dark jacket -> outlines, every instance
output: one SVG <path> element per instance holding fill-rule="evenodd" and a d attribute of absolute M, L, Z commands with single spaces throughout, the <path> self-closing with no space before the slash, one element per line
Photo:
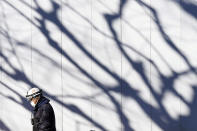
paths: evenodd
<path fill-rule="evenodd" d="M 33 126 L 33 131 L 56 131 L 55 124 L 55 117 L 53 109 L 51 105 L 50 104 L 48 99 L 44 97 L 41 97 L 38 102 L 33 112 L 32 124 Z"/>

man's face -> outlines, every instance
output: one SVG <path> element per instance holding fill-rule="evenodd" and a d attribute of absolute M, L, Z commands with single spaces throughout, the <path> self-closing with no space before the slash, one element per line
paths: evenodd
<path fill-rule="evenodd" d="M 37 103 L 40 97 L 39 96 L 34 98 L 33 98 L 29 101 L 32 102 L 35 104 L 37 104 Z"/>
<path fill-rule="evenodd" d="M 36 102 L 37 96 L 36 98 L 32 98 L 31 101 L 32 102 L 36 104 Z"/>

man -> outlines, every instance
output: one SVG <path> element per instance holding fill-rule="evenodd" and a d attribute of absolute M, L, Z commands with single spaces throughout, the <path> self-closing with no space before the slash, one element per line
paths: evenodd
<path fill-rule="evenodd" d="M 30 102 L 30 103 L 34 108 L 33 112 L 33 116 L 31 120 L 33 127 L 33 131 L 56 131 L 55 122 L 55 117 L 53 109 L 49 102 L 49 100 L 42 95 L 42 90 L 41 90 L 37 88 L 31 88 L 27 93 L 26 97 Z"/>

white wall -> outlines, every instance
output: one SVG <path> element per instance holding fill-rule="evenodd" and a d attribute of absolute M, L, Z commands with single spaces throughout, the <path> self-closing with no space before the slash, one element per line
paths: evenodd
<path fill-rule="evenodd" d="M 56 115 L 56 125 L 58 131 L 87 131 L 91 130 L 100 131 L 158 131 L 162 130 L 171 131 L 193 131 L 197 130 L 195 122 L 197 119 L 196 107 L 197 93 L 196 95 L 197 82 L 196 71 L 197 63 L 196 48 L 197 14 L 196 1 L 192 0 L 185 1 L 171 0 L 160 1 L 156 0 L 70 0 L 0 0 L 0 50 L 0 90 L 0 130 L 11 130 L 24 131 L 31 130 L 30 117 L 31 108 L 25 97 L 27 91 L 32 86 L 36 86 L 44 90 L 46 96 L 50 99 Z"/>

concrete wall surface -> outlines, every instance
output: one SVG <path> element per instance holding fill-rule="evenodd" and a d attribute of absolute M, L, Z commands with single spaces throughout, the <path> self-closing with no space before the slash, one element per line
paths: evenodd
<path fill-rule="evenodd" d="M 32 126 L 30 122 L 32 108 L 25 96 L 28 90 L 33 87 L 41 88 L 53 107 L 56 115 L 56 125 L 57 131 L 88 131 L 92 130 L 97 131 L 197 131 L 197 46 L 196 42 L 197 24 L 197 0 L 0 0 L 0 131 L 28 131 L 32 130 Z"/>

